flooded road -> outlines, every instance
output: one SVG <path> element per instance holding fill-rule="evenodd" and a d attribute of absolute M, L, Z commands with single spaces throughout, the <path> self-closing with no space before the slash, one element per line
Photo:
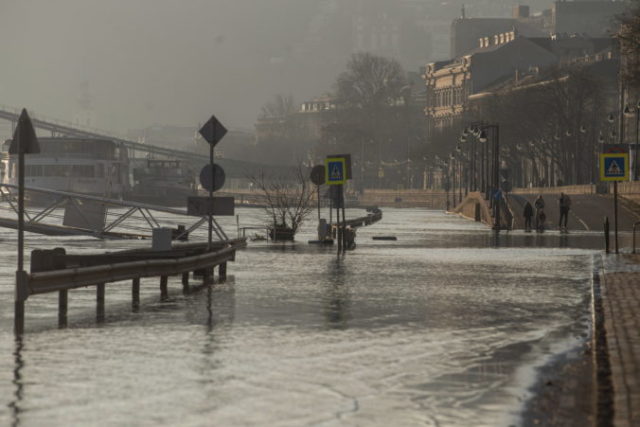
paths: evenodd
<path fill-rule="evenodd" d="M 183 296 L 178 277 L 169 279 L 171 300 L 160 303 L 158 278 L 142 280 L 140 312 L 132 313 L 129 282 L 106 286 L 106 323 L 95 323 L 95 288 L 69 292 L 69 328 L 57 330 L 57 294 L 33 296 L 26 302 L 26 336 L 16 343 L 12 334 L 15 231 L 0 229 L 0 425 L 255 425 L 490 426 L 515 424 L 535 380 L 536 368 L 580 344 L 590 334 L 590 294 L 595 255 L 602 242 L 599 234 L 577 233 L 568 235 L 509 233 L 495 234 L 478 224 L 436 211 L 383 209 L 383 221 L 358 232 L 356 250 L 338 258 L 334 249 L 310 246 L 316 221 L 311 221 L 293 244 L 251 243 L 229 267 L 229 282 Z M 68 252 L 113 250 L 142 244 L 138 242 L 101 242 L 91 239 L 62 239 L 28 235 L 27 249 L 66 245 Z M 259 224 L 261 210 L 239 209 L 242 226 Z M 372 241 L 373 235 L 396 235 L 399 241 Z M 222 220 L 228 231 L 235 230 L 235 217 Z M 362 211 L 353 210 L 347 217 L 361 216 Z"/>

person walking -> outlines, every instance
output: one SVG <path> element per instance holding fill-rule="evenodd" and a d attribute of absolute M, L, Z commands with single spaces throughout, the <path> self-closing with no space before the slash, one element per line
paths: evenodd
<path fill-rule="evenodd" d="M 533 207 L 529 201 L 527 201 L 524 207 L 523 214 L 524 220 L 524 224 L 525 232 L 531 232 L 532 228 Z"/>
<path fill-rule="evenodd" d="M 544 217 L 547 217 L 544 213 L 545 202 L 541 194 L 536 199 L 534 203 L 534 204 L 536 211 L 536 228 L 539 232 L 544 226 Z"/>
<path fill-rule="evenodd" d="M 571 200 L 569 196 L 563 193 L 561 193 L 559 200 L 560 215 L 559 222 L 559 227 L 560 231 L 565 233 L 569 231 L 567 229 L 568 215 L 571 205 Z"/>

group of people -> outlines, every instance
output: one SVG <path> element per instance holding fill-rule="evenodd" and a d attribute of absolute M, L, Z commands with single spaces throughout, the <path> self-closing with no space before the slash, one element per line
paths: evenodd
<path fill-rule="evenodd" d="M 535 208 L 535 228 L 537 232 L 543 232 L 545 228 L 546 215 L 544 211 L 545 202 L 541 194 L 535 199 L 533 207 L 529 201 L 527 201 L 524 207 L 523 215 L 525 224 L 525 232 L 532 232 L 532 219 L 534 216 L 534 206 Z M 568 216 L 571 205 L 571 200 L 569 196 L 563 193 L 562 192 L 558 200 L 560 212 L 559 225 L 560 231 L 564 233 L 568 232 L 567 226 L 568 220 Z"/>

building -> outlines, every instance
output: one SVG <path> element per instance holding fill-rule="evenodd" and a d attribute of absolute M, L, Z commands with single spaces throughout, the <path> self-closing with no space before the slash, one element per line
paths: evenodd
<path fill-rule="evenodd" d="M 541 28 L 537 28 L 532 24 L 527 22 L 527 18 L 470 18 L 462 17 L 453 21 L 451 25 L 450 36 L 450 58 L 458 58 L 477 48 L 479 39 L 492 36 L 496 34 L 506 33 L 515 30 L 519 36 L 530 38 L 539 38 L 549 36 Z"/>
<path fill-rule="evenodd" d="M 434 62 L 428 65 L 424 77 L 427 88 L 425 113 L 427 117 L 429 135 L 453 125 L 455 121 L 462 118 L 468 97 L 483 90 L 498 81 L 535 68 L 546 67 L 557 63 L 558 59 L 554 53 L 533 40 L 522 36 L 512 29 L 511 31 L 493 35 L 492 37 L 482 37 L 477 40 L 478 47 L 466 54 L 449 61 Z"/>

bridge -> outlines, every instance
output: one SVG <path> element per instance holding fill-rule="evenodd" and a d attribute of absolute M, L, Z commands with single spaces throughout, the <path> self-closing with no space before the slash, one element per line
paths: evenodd
<path fill-rule="evenodd" d="M 86 138 L 109 139 L 128 149 L 131 158 L 135 158 L 140 153 L 187 161 L 195 166 L 200 167 L 210 162 L 208 155 L 147 144 L 134 141 L 111 135 L 105 131 L 87 128 L 68 122 L 43 117 L 39 115 L 30 113 L 33 125 L 37 129 L 51 132 L 51 136 L 56 137 L 62 136 Z M 273 170 L 277 167 L 231 159 L 217 159 L 216 162 L 220 164 L 225 170 L 227 177 L 234 178 L 244 178 L 248 175 L 256 175 L 263 171 Z M 21 110 L 0 104 L 0 118 L 10 122 L 12 135 L 18 121 Z"/>

